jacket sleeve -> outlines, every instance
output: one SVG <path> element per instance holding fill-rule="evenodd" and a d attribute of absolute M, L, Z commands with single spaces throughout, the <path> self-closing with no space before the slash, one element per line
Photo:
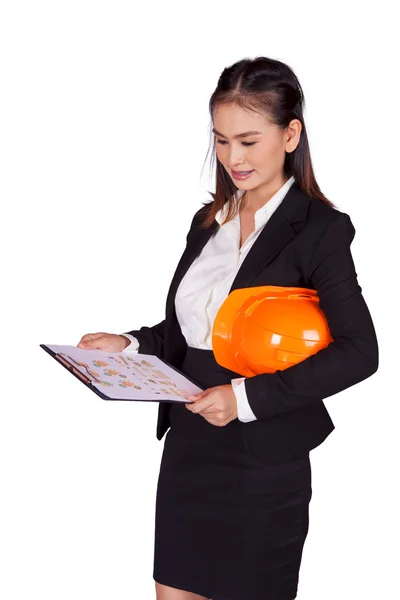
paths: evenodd
<path fill-rule="evenodd" d="M 161 358 L 163 357 L 165 327 L 165 326 L 165 319 L 152 327 L 142 326 L 139 330 L 135 330 L 124 332 L 137 338 L 139 342 L 139 347 L 138 352 L 146 354 L 152 354 Z"/>
<path fill-rule="evenodd" d="M 250 406 L 257 418 L 267 418 L 278 414 L 307 406 L 333 395 L 367 378 L 378 370 L 378 344 L 374 327 L 369 311 L 361 292 L 350 249 L 350 245 L 355 235 L 355 230 L 349 216 L 345 213 L 337 211 L 338 215 L 328 226 L 313 251 L 309 267 L 308 279 L 311 288 L 316 289 L 320 300 L 319 306 L 325 314 L 333 341 L 325 348 L 296 365 L 271 374 L 262 374 L 247 378 L 244 383 Z"/>

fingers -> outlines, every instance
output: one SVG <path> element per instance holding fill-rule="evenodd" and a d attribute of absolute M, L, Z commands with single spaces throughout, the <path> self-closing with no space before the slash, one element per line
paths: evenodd
<path fill-rule="evenodd" d="M 98 347 L 98 344 L 101 338 L 105 335 L 107 335 L 103 332 L 99 332 L 95 333 L 89 333 L 84 335 L 81 339 L 77 345 L 77 347 L 86 348 L 94 348 Z"/>
<path fill-rule="evenodd" d="M 106 334 L 103 332 L 99 332 L 95 333 L 90 333 L 83 335 L 80 341 L 82 342 L 91 340 L 96 339 Z"/>
<path fill-rule="evenodd" d="M 85 334 L 77 345 L 77 347 L 87 350 L 101 350 L 109 352 L 120 352 L 124 350 L 127 345 L 127 338 L 117 334 L 102 332 Z"/>
<path fill-rule="evenodd" d="M 214 402 L 212 394 L 206 394 L 205 395 L 203 391 L 196 400 L 188 404 L 186 402 L 185 406 L 190 410 L 195 413 L 204 412 L 209 408 L 213 406 L 213 402 Z M 190 399 L 192 397 L 187 395 L 186 399 Z M 212 407 L 209 412 L 213 412 Z M 215 411 L 219 409 L 214 409 Z"/>
<path fill-rule="evenodd" d="M 204 390 L 203 391 L 196 394 L 186 396 L 187 399 L 196 400 L 198 400 L 204 397 L 210 393 L 214 388 L 206 388 L 208 389 Z"/>

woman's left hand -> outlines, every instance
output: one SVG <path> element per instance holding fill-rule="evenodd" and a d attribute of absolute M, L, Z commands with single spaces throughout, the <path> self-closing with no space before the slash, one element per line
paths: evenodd
<path fill-rule="evenodd" d="M 206 419 L 211 424 L 217 426 L 225 426 L 231 421 L 238 417 L 237 406 L 237 400 L 232 388 L 232 384 L 228 384 L 210 388 L 203 391 L 198 394 L 186 396 L 186 399 L 195 401 L 189 404 L 185 404 L 187 409 L 194 413 L 198 413 Z"/>

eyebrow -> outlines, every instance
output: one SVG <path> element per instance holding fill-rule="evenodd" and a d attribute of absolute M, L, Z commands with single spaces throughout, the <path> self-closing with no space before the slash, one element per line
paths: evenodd
<path fill-rule="evenodd" d="M 248 132 L 241 133 L 234 136 L 233 135 L 234 139 L 248 137 L 246 136 L 257 135 L 262 135 L 262 133 L 258 131 L 246 131 Z M 212 132 L 226 139 L 226 136 L 219 132 L 214 128 L 213 127 Z"/>

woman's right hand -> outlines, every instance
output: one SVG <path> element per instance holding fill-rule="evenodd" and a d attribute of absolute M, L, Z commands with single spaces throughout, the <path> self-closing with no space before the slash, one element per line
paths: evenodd
<path fill-rule="evenodd" d="M 83 335 L 77 346 L 82 349 L 93 350 L 98 349 L 110 352 L 120 352 L 127 347 L 130 343 L 129 339 L 121 335 L 102 332 L 90 333 Z"/>

